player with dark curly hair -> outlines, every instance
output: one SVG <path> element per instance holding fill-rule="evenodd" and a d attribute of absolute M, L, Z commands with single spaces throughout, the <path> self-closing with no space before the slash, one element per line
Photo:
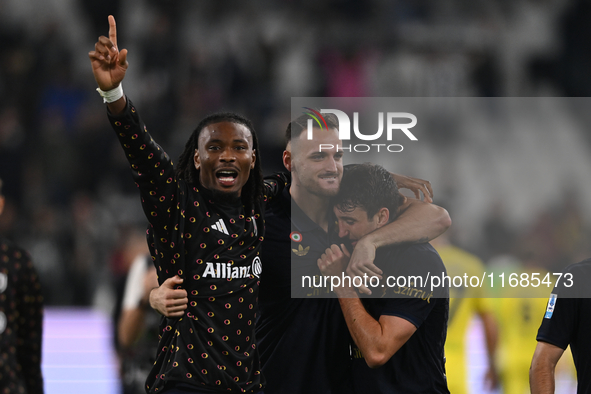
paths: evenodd
<path fill-rule="evenodd" d="M 251 122 L 242 116 L 231 113 L 212 114 L 201 121 L 190 137 L 176 169 L 168 156 L 149 134 L 132 102 L 123 95 L 121 84 L 127 69 L 127 49 L 118 50 L 115 19 L 109 16 L 109 37 L 101 36 L 89 56 L 99 91 L 107 104 L 110 122 L 116 132 L 131 167 L 134 179 L 140 191 L 144 211 L 149 223 L 147 235 L 151 255 L 157 269 L 159 285 L 173 290 L 174 296 L 169 314 L 161 319 L 159 344 L 155 364 L 147 379 L 146 390 L 150 393 L 176 393 L 180 392 L 207 393 L 225 391 L 254 393 L 260 391 L 264 384 L 260 368 L 254 329 L 257 315 L 257 298 L 262 266 L 259 254 L 264 232 L 263 211 L 263 183 L 257 137 Z M 266 186 L 266 192 L 272 192 L 272 186 Z"/>

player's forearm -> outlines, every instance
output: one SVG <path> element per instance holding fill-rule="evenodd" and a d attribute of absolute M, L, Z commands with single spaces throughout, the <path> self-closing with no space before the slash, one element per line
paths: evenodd
<path fill-rule="evenodd" d="M 159 313 L 164 316 L 168 316 L 167 311 L 165 305 L 165 298 L 164 293 L 165 289 L 160 286 L 159 287 L 153 288 L 150 292 L 148 298 L 148 302 L 151 308 Z"/>
<path fill-rule="evenodd" d="M 547 362 L 543 363 L 534 359 L 531 366 L 529 374 L 530 388 L 532 394 L 553 394 L 555 391 L 555 385 L 554 368 Z"/>
<path fill-rule="evenodd" d="M 153 139 L 147 130 L 137 110 L 133 110 L 133 104 L 131 100 L 120 99 L 115 102 L 125 106 L 123 111 L 118 114 L 112 113 L 110 107 L 113 103 L 109 104 L 109 120 L 115 132 L 130 165 L 133 178 L 140 190 L 144 211 L 149 222 L 158 227 L 168 215 L 167 211 L 170 206 L 170 202 L 174 195 L 177 187 L 174 166 L 168 155 Z"/>
<path fill-rule="evenodd" d="M 119 343 L 122 348 L 127 348 L 134 344 L 134 343 L 139 337 L 144 326 L 145 316 L 145 311 L 143 307 L 139 307 L 133 309 L 123 310 L 118 326 L 118 337 Z"/>
<path fill-rule="evenodd" d="M 166 172 L 170 173 L 174 172 L 172 162 L 166 153 L 153 139 L 142 120 L 138 111 L 134 109 L 132 101 L 122 98 L 113 103 L 107 104 L 109 110 L 108 115 L 111 124 L 124 151 L 126 157 L 129 163 L 134 170 L 134 174 L 139 171 L 143 174 L 150 174 L 154 177 L 160 178 L 164 178 L 164 186 L 168 175 Z M 114 104 L 120 112 L 114 113 L 111 109 Z"/>
<path fill-rule="evenodd" d="M 554 393 L 555 389 L 555 371 L 556 365 L 564 350 L 553 345 L 539 341 L 533 356 L 529 375 L 531 392 L 534 394 L 541 394 Z"/>
<path fill-rule="evenodd" d="M 382 327 L 379 322 L 372 317 L 366 310 L 359 298 L 338 298 L 344 315 L 347 326 L 353 339 L 361 351 L 367 363 L 371 368 L 375 368 L 384 364 L 392 356 L 387 354 L 385 341 L 388 339 L 383 336 Z"/>
<path fill-rule="evenodd" d="M 125 95 L 124 94 L 121 98 L 111 103 L 107 103 L 107 109 L 108 107 L 110 113 L 115 116 L 119 115 L 123 113 L 126 107 L 126 103 L 127 103 Z"/>
<path fill-rule="evenodd" d="M 407 243 L 414 243 L 427 242 L 437 237 L 447 230 L 451 225 L 451 219 L 447 211 L 441 207 L 414 199 L 408 199 L 408 202 L 402 208 L 403 210 L 396 220 L 381 228 L 366 235 L 363 239 L 372 244 L 377 248 L 388 245 Z"/>
<path fill-rule="evenodd" d="M 530 382 L 531 392 L 534 394 L 541 394 L 554 393 L 555 389 L 555 368 L 564 351 L 564 349 L 549 343 L 538 341 L 532 360 L 532 363 L 530 369 Z"/>
<path fill-rule="evenodd" d="M 291 177 L 290 173 L 276 173 L 271 175 L 264 178 L 264 194 L 269 200 L 275 198 L 282 193 L 286 186 L 291 181 Z"/>

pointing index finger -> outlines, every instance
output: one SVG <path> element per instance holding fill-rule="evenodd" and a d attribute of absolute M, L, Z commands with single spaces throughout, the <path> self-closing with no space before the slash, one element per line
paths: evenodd
<path fill-rule="evenodd" d="M 109 23 L 109 38 L 115 47 L 117 48 L 117 37 L 116 24 L 114 16 L 110 15 L 109 15 L 108 19 Z"/>

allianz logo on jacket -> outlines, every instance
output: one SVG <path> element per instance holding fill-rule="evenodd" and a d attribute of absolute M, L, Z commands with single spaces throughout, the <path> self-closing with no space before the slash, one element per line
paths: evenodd
<path fill-rule="evenodd" d="M 215 263 L 207 262 L 205 270 L 203 274 L 203 278 L 207 277 L 220 279 L 239 278 L 247 278 L 253 276 L 259 278 L 262 271 L 262 266 L 260 258 L 258 256 L 253 259 L 251 266 L 242 266 L 240 267 L 234 266 L 230 263 Z"/>

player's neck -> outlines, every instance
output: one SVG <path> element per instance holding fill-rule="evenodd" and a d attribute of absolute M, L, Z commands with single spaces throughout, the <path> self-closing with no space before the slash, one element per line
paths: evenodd
<path fill-rule="evenodd" d="M 328 220 L 329 198 L 323 196 L 319 196 L 311 193 L 304 188 L 292 183 L 290 190 L 291 197 L 299 207 L 311 220 L 317 224 L 327 232 L 328 232 Z"/>

